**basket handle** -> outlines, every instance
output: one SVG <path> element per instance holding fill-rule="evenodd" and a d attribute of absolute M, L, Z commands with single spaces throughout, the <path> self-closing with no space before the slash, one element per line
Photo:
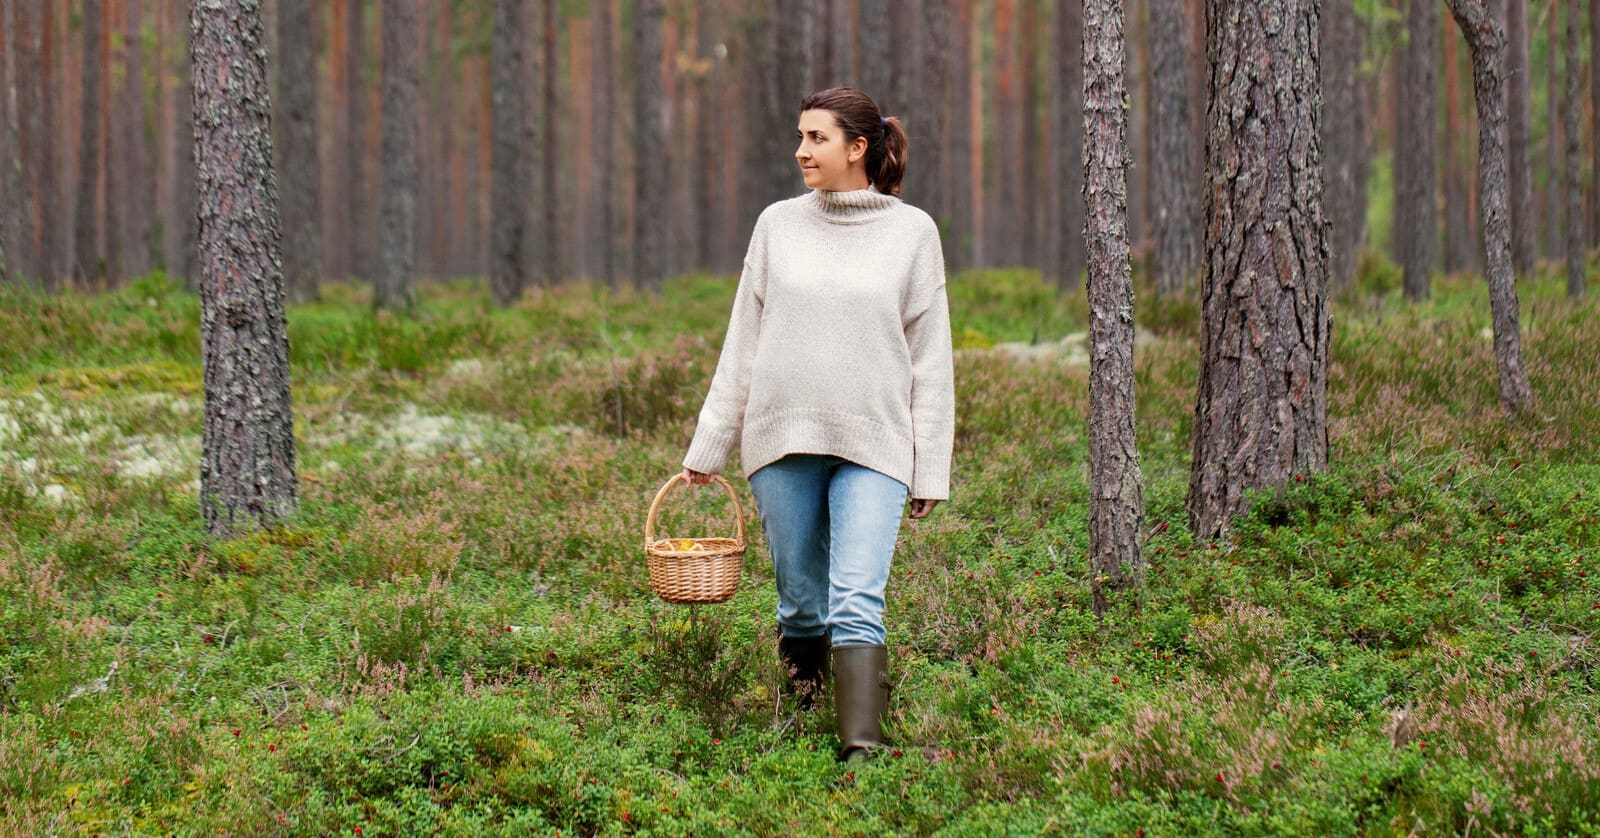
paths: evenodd
<path fill-rule="evenodd" d="M 680 483 L 687 483 L 680 471 L 669 477 L 658 491 L 649 508 L 645 523 L 645 538 L 647 546 L 655 542 L 655 524 L 660 505 L 671 489 Z M 713 480 L 725 490 L 732 502 L 736 516 L 737 538 L 740 543 L 745 543 L 744 513 L 738 497 L 729 483 L 719 475 L 713 475 Z"/>

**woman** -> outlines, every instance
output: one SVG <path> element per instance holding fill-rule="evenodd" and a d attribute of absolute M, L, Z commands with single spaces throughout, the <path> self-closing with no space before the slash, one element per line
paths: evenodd
<path fill-rule="evenodd" d="M 722 468 L 737 439 L 773 558 L 778 594 L 779 652 L 804 709 L 827 674 L 830 650 L 842 758 L 857 758 L 881 743 L 880 722 L 888 703 L 887 651 L 882 616 L 890 562 L 908 496 L 912 519 L 925 518 L 948 493 L 954 419 L 952 352 L 941 243 L 932 218 L 898 198 L 907 160 L 907 137 L 899 119 L 882 117 L 872 99 L 856 89 L 834 88 L 808 95 L 801 104 L 795 157 L 810 193 L 766 207 L 753 230 L 720 360 L 683 465 L 688 482 L 703 486 Z"/>

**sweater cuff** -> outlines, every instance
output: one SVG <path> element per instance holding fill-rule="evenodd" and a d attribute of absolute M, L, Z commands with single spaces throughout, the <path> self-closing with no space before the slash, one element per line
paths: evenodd
<path fill-rule="evenodd" d="M 733 431 L 712 430 L 703 427 L 698 429 L 683 462 L 685 467 L 698 472 L 713 474 L 720 473 L 724 467 L 736 435 Z"/>
<path fill-rule="evenodd" d="M 918 455 L 915 461 L 910 495 L 914 499 L 947 500 L 949 496 L 950 457 L 946 456 Z"/>

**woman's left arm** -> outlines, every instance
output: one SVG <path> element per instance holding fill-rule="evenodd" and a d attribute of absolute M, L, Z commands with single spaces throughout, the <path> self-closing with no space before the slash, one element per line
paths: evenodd
<path fill-rule="evenodd" d="M 939 501 L 948 497 L 950 468 L 955 425 L 952 339 L 942 250 L 937 231 L 930 221 L 927 232 L 918 249 L 904 329 L 912 366 L 911 410 L 915 449 L 913 478 L 909 493 L 913 499 L 911 518 L 925 517 Z"/>

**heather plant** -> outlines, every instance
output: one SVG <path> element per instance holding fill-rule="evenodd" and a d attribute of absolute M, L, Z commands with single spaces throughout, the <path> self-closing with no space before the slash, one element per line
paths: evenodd
<path fill-rule="evenodd" d="M 826 693 L 814 712 L 799 711 L 775 662 L 771 576 L 747 487 L 735 478 L 751 539 L 740 593 L 728 604 L 687 609 L 654 600 L 643 568 L 643 516 L 658 485 L 677 468 L 718 353 L 733 278 L 684 276 L 653 295 L 578 284 L 537 292 L 505 310 L 489 305 L 480 283 L 429 286 L 416 319 L 373 314 L 364 288 L 336 284 L 289 313 L 303 511 L 296 520 L 222 541 L 205 538 L 194 496 L 200 401 L 196 300 L 159 274 L 101 296 L 0 289 L 0 662 L 0 831 L 17 834 L 784 834 L 1437 834 L 1580 834 L 1598 829 L 1600 596 L 1590 580 L 1600 536 L 1600 399 L 1591 382 L 1600 321 L 1594 300 L 1568 301 L 1552 272 L 1520 284 L 1535 415 L 1508 422 L 1498 409 L 1485 295 L 1473 277 L 1439 277 L 1431 300 L 1415 306 L 1373 281 L 1334 301 L 1330 470 L 1257 495 L 1225 538 L 1194 542 L 1184 512 L 1196 366 L 1193 300 L 1140 294 L 1136 378 L 1148 505 L 1144 581 L 1096 619 L 1088 606 L 1085 304 L 1023 270 L 952 275 L 958 405 L 956 494 L 932 516 L 901 531 L 887 618 L 895 654 L 888 751 L 864 766 L 838 767 Z M 733 521 L 725 495 L 704 489 L 671 497 L 659 525 L 663 535 L 726 535 Z"/>

